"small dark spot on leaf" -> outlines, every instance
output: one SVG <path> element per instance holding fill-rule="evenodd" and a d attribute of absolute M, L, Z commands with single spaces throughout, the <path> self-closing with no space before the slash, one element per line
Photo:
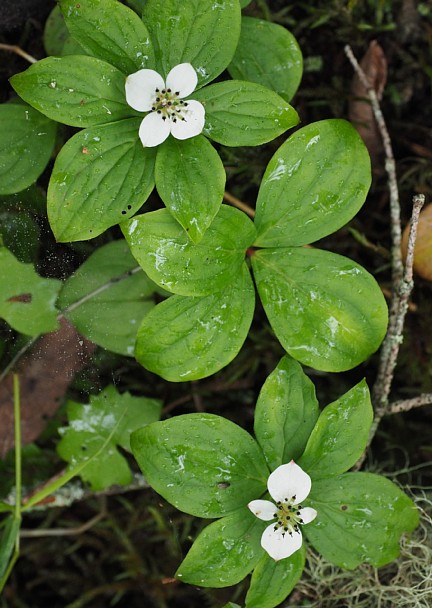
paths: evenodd
<path fill-rule="evenodd" d="M 217 487 L 221 489 L 225 489 L 229 487 L 230 487 L 231 484 L 229 482 L 225 482 L 225 481 L 217 484 Z"/>
<path fill-rule="evenodd" d="M 346 511 L 348 509 L 348 505 L 344 504 L 343 503 L 340 507 L 340 508 L 342 511 Z"/>
<path fill-rule="evenodd" d="M 32 299 L 32 294 L 30 293 L 23 293 L 25 294 L 20 294 L 15 296 L 11 296 L 11 297 L 7 299 L 7 302 L 14 302 L 27 303 L 31 303 Z"/>

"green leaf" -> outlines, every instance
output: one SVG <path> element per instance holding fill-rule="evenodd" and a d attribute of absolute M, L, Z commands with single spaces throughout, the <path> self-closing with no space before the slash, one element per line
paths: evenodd
<path fill-rule="evenodd" d="M 44 46 L 47 55 L 62 56 L 68 55 L 87 54 L 85 50 L 73 39 L 71 37 L 64 21 L 64 19 L 59 6 L 57 4 L 49 15 L 45 25 L 43 37 Z"/>
<path fill-rule="evenodd" d="M 147 0 L 143 13 L 143 19 L 149 29 L 154 47 L 158 69 L 165 77 L 174 66 L 184 62 L 190 62 L 198 73 L 198 88 L 214 79 L 225 69 L 232 59 L 239 39 L 241 18 L 239 0 L 187 0 Z"/>
<path fill-rule="evenodd" d="M 256 406 L 254 428 L 255 436 L 263 451 L 270 469 L 274 470 L 282 464 L 287 463 L 292 459 L 297 460 L 304 450 L 310 434 L 318 418 L 319 411 L 313 383 L 304 373 L 299 363 L 285 355 L 281 360 L 276 368 L 267 378 L 260 392 Z"/>
<path fill-rule="evenodd" d="M 255 230 L 253 224 L 245 214 L 236 209 L 223 205 L 199 244 L 192 244 L 187 234 L 166 209 L 144 214 L 133 218 L 124 226 L 123 230 L 133 254 L 150 278 L 163 288 L 180 295 L 197 296 L 210 295 L 225 288 L 239 273 L 244 263 L 246 248 L 252 244 L 255 236 Z"/>
<path fill-rule="evenodd" d="M 224 167 L 219 155 L 207 139 L 202 135 L 186 140 L 180 140 L 170 137 L 158 148 L 155 169 L 156 186 L 159 194 L 168 209 L 186 231 L 193 242 L 198 243 L 211 223 L 220 208 L 224 192 L 226 177 Z"/>
<path fill-rule="evenodd" d="M 261 557 L 263 550 L 260 545 L 261 528 L 259 520 L 251 514 L 248 509 L 244 508 L 209 525 L 198 536 L 176 573 L 176 577 L 187 583 L 204 587 L 220 588 L 235 585 L 249 574 Z"/>
<path fill-rule="evenodd" d="M 241 8 L 244 8 L 250 4 L 252 0 L 240 0 L 240 4 Z"/>
<path fill-rule="evenodd" d="M 115 484 L 129 484 L 132 480 L 132 474 L 127 461 L 116 447 L 120 446 L 125 450 L 130 450 L 130 435 L 134 430 L 159 419 L 161 408 L 161 402 L 157 400 L 131 396 L 129 393 L 119 394 L 113 386 L 108 386 L 98 395 L 90 397 L 90 404 L 81 404 L 70 401 L 67 406 L 69 426 L 58 430 L 63 435 L 57 447 L 58 455 L 69 463 L 72 468 L 85 464 L 79 473 L 82 479 L 90 483 L 93 491 L 99 491 Z"/>
<path fill-rule="evenodd" d="M 368 563 L 376 567 L 380 567 L 394 560 L 399 554 L 399 539 L 403 533 L 412 531 L 417 527 L 419 519 L 418 512 L 412 500 L 393 483 L 382 476 L 369 473 L 346 473 L 338 477 L 322 479 L 314 482 L 307 503 L 317 510 L 318 514 L 315 520 L 302 528 L 308 540 L 325 559 L 343 568 L 353 569 L 361 563 Z"/>
<path fill-rule="evenodd" d="M 111 65 L 94 57 L 76 55 L 64 57 L 50 57 L 39 61 L 23 72 L 12 77 L 10 81 L 16 92 L 28 103 L 51 119 L 71 126 L 84 127 L 107 123 L 137 115 L 126 103 L 124 74 Z"/>
<path fill-rule="evenodd" d="M 15 330 L 27 335 L 34 336 L 56 330 L 59 326 L 55 304 L 61 284 L 59 280 L 43 278 L 38 275 L 31 264 L 25 264 L 20 262 L 5 248 L 0 247 L 0 317 L 6 320 Z"/>
<path fill-rule="evenodd" d="M 305 549 L 303 544 L 301 548 L 288 558 L 278 561 L 273 560 L 266 552 L 262 557 L 255 568 L 252 574 L 250 586 L 246 596 L 245 608 L 274 608 L 284 601 L 291 592 L 301 577 L 305 563 Z"/>
<path fill-rule="evenodd" d="M 45 168 L 51 156 L 54 147 L 56 132 L 56 124 L 29 106 L 19 104 L 1 104 L 0 109 L 0 128 L 2 135 L 0 142 L 0 194 L 10 194 L 23 190 L 35 182 Z"/>
<path fill-rule="evenodd" d="M 137 330 L 143 318 L 155 304 L 152 297 L 157 287 L 142 271 L 137 272 L 136 263 L 124 240 L 117 240 L 98 248 L 64 284 L 58 300 L 58 305 L 80 333 L 95 343 L 111 351 L 124 355 L 133 356 Z"/>
<path fill-rule="evenodd" d="M 259 294 L 272 328 L 284 348 L 290 355 L 304 364 L 325 371 L 343 371 L 356 366 L 377 350 L 385 334 L 387 322 L 387 307 L 381 291 L 374 278 L 363 268 L 345 257 L 325 251 L 311 248 L 288 248 L 271 250 L 257 250 L 252 258 L 252 264 Z"/>
<path fill-rule="evenodd" d="M 277 93 L 287 101 L 292 99 L 301 81 L 303 64 L 302 53 L 294 36 L 285 28 L 277 24 L 250 17 L 242 17 L 240 39 L 234 57 L 228 68 L 230 74 L 234 79 L 251 81 L 263 85 Z"/>
<path fill-rule="evenodd" d="M 91 128 L 81 131 L 72 137 L 61 150 L 55 162 L 48 189 L 48 215 L 51 227 L 58 241 L 73 241 L 89 239 L 97 236 L 110 227 L 130 217 L 145 203 L 154 186 L 154 165 L 156 152 L 154 148 L 144 148 L 138 138 L 138 132 L 140 119 L 132 119 L 115 123 Z"/>
<path fill-rule="evenodd" d="M 297 113 L 287 102 L 274 92 L 261 85 L 245 81 L 232 80 L 217 83 L 209 86 L 193 94 L 193 98 L 201 102 L 205 107 L 205 119 L 204 134 L 214 141 L 227 146 L 254 146 L 269 142 L 297 124 L 299 120 Z"/>
<path fill-rule="evenodd" d="M 360 457 L 367 446 L 370 429 L 373 419 L 373 411 L 368 387 L 364 379 L 340 398 L 326 407 L 322 412 L 310 436 L 305 450 L 298 463 L 314 480 L 343 473 L 352 467 Z"/>
<path fill-rule="evenodd" d="M 17 517 L 14 515 L 9 515 L 6 522 L 1 538 L 0 547 L 0 579 L 2 579 L 6 573 L 11 559 L 19 541 L 19 537 L 21 522 L 21 518 Z M 0 580 L 0 588 L 3 589 L 4 580 Z"/>
<path fill-rule="evenodd" d="M 225 418 L 211 414 L 184 414 L 137 430 L 131 437 L 132 451 L 146 479 L 153 488 L 170 503 L 180 510 L 198 517 L 211 518 L 224 516 L 247 504 L 247 502 L 259 496 L 265 491 L 267 478 L 269 473 L 261 450 L 253 438 L 243 429 Z"/>
<path fill-rule="evenodd" d="M 71 34 L 86 51 L 114 66 L 127 75 L 133 73 L 142 68 L 154 68 L 153 50 L 148 31 L 142 21 L 134 11 L 115 0 L 88 0 L 78 3 L 74 0 L 60 0 L 60 5 L 65 18 L 66 24 Z"/>
<path fill-rule="evenodd" d="M 202 378 L 212 375 L 231 362 L 238 353 L 246 338 L 251 324 L 254 310 L 254 287 L 247 267 L 244 265 L 237 279 L 222 291 L 202 297 L 173 296 L 156 306 L 145 318 L 138 332 L 136 347 L 136 358 L 144 367 L 170 381 L 188 381 Z"/>
<path fill-rule="evenodd" d="M 258 233 L 256 245 L 262 247 L 280 247 L 309 244 L 335 231 L 352 219 L 364 203 L 371 182 L 370 161 L 366 147 L 354 127 L 344 120 L 324 120 L 309 125 L 297 131 L 280 147 L 270 161 L 265 172 L 258 195 L 255 222 Z"/>

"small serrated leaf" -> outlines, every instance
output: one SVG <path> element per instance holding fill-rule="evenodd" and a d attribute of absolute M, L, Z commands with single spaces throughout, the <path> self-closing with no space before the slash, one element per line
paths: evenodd
<path fill-rule="evenodd" d="M 42 278 L 35 271 L 33 265 L 19 262 L 6 248 L 0 247 L 0 318 L 4 319 L 16 330 L 27 335 L 34 336 L 56 330 L 60 326 L 57 319 L 58 313 L 55 304 L 62 283 L 55 279 Z"/>
<path fill-rule="evenodd" d="M 89 404 L 69 402 L 67 407 L 69 426 L 61 428 L 62 438 L 57 447 L 59 456 L 69 462 L 71 469 L 77 468 L 77 474 L 90 483 L 94 491 L 102 490 L 114 484 L 128 484 L 132 479 L 132 474 L 126 460 L 118 450 L 117 446 L 130 451 L 130 435 L 133 431 L 159 419 L 162 404 L 158 400 L 132 396 L 128 393 L 119 394 L 113 386 L 109 386 L 98 395 L 91 397 Z"/>
<path fill-rule="evenodd" d="M 152 296 L 159 288 L 139 269 L 137 273 L 137 264 L 124 240 L 116 240 L 98 248 L 63 285 L 58 301 L 59 308 L 63 309 L 63 313 L 73 324 L 81 334 L 100 346 L 117 353 L 129 356 L 133 356 L 137 330 L 144 317 L 153 307 L 155 303 Z"/>

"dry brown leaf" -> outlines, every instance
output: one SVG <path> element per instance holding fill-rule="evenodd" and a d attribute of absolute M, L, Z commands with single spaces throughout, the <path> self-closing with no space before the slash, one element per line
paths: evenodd
<path fill-rule="evenodd" d="M 377 127 L 367 90 L 361 82 L 357 74 L 355 74 L 352 81 L 351 88 L 351 98 L 348 111 L 349 118 L 358 131 L 368 149 L 372 162 L 372 168 L 377 166 L 383 150 L 382 140 Z M 385 86 L 387 78 L 387 62 L 383 50 L 377 41 L 371 41 L 368 50 L 360 62 L 360 65 L 376 93 L 379 100 L 381 99 Z"/>
<path fill-rule="evenodd" d="M 414 271 L 420 276 L 428 281 L 432 281 L 432 204 L 428 204 L 420 213 L 417 234 L 417 238 L 414 251 Z M 402 240 L 402 252 L 404 260 L 406 256 L 410 225 L 408 224 L 404 230 Z"/>
<path fill-rule="evenodd" d="M 49 418 L 55 413 L 70 382 L 76 373 L 84 367 L 94 349 L 95 345 L 79 335 L 73 327 L 63 318 L 60 323 L 60 330 L 44 335 L 39 339 L 31 350 L 21 361 L 16 371 L 20 377 L 22 444 L 31 443 L 38 437 L 45 427 Z M 14 444 L 13 383 L 12 373 L 0 384 L 0 457 L 4 457 Z"/>

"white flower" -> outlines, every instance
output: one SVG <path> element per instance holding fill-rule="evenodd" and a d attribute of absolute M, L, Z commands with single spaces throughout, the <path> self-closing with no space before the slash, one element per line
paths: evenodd
<path fill-rule="evenodd" d="M 300 525 L 309 523 L 314 520 L 317 515 L 317 511 L 310 507 L 302 507 L 301 503 L 309 494 L 311 487 L 311 477 L 292 461 L 290 463 L 279 466 L 268 478 L 267 486 L 271 497 L 275 500 L 276 504 L 266 500 L 253 500 L 247 505 L 253 514 L 260 519 L 266 521 L 277 520 L 266 528 L 262 534 L 261 545 L 272 558 L 277 561 L 289 557 L 302 546 L 302 535 L 300 529 Z"/>
<path fill-rule="evenodd" d="M 139 130 L 139 136 L 144 147 L 154 147 L 166 140 L 170 133 L 176 138 L 182 140 L 196 136 L 203 131 L 205 116 L 205 111 L 203 106 L 200 102 L 192 100 L 182 101 L 195 90 L 198 80 L 196 72 L 190 63 L 183 63 L 174 67 L 169 73 L 165 82 L 160 74 L 150 69 L 142 69 L 128 76 L 125 85 L 127 104 L 139 112 L 149 112 L 142 121 Z"/>

